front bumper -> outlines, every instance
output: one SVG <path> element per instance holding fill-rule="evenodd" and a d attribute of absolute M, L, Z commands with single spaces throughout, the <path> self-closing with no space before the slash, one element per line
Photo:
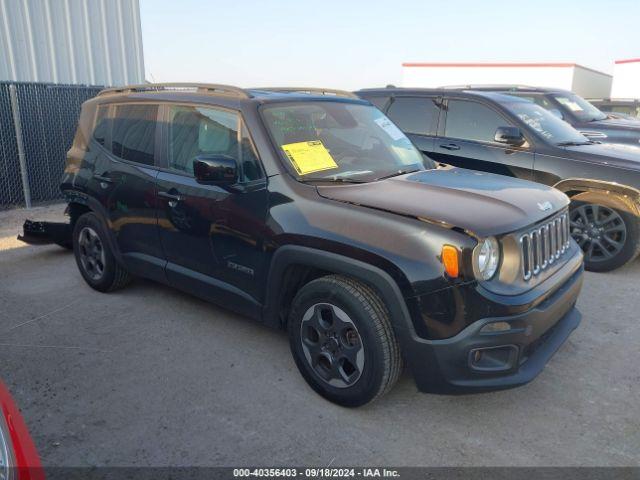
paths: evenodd
<path fill-rule="evenodd" d="M 581 321 L 581 313 L 574 307 L 582 285 L 583 269 L 581 266 L 551 295 L 538 305 L 518 315 L 486 318 L 475 322 L 451 338 L 440 340 L 427 340 L 413 335 L 408 346 L 404 350 L 418 387 L 422 392 L 445 393 L 468 393 L 516 387 L 533 380 Z M 482 331 L 484 327 L 495 322 L 504 322 L 511 327 L 505 331 Z"/>

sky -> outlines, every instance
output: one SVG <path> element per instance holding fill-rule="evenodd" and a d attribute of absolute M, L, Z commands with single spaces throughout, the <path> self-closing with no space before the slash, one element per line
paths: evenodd
<path fill-rule="evenodd" d="M 486 0 L 437 2 L 426 0 L 319 0 L 313 1 L 297 0 L 140 0 L 145 64 L 147 80 L 157 82 L 185 81 L 233 84 L 241 87 L 278 86 L 316 86 L 349 89 L 401 84 L 402 62 L 563 62 L 576 63 L 611 74 L 615 60 L 640 57 L 640 0 L 539 0 L 532 2 Z"/>

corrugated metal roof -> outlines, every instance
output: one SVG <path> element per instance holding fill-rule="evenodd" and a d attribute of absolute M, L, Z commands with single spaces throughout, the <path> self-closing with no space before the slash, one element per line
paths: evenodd
<path fill-rule="evenodd" d="M 0 80 L 117 86 L 145 82 L 139 0 L 0 0 Z"/>

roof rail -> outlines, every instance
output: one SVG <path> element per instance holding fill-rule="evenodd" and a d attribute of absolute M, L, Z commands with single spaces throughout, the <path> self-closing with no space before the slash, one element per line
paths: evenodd
<path fill-rule="evenodd" d="M 232 96 L 240 98 L 252 98 L 252 95 L 247 91 L 241 88 L 233 86 L 219 84 L 193 83 L 150 83 L 146 84 L 132 85 L 105 89 L 98 93 L 99 96 L 114 94 L 142 92 L 149 91 L 195 91 L 199 93 L 206 93 Z"/>
<path fill-rule="evenodd" d="M 478 89 L 506 89 L 510 90 L 527 89 L 536 89 L 537 87 L 530 86 L 526 85 L 508 84 L 468 84 L 464 85 L 450 85 L 437 87 L 443 89 L 471 89 L 469 90 Z"/>
<path fill-rule="evenodd" d="M 304 87 L 264 87 L 260 88 L 256 88 L 253 90 L 290 93 L 306 93 L 313 94 L 330 95 L 349 98 L 360 99 L 359 97 L 351 92 L 337 89 L 322 88 Z"/>

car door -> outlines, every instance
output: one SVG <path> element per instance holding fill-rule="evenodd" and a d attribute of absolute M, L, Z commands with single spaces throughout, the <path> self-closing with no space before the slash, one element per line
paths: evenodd
<path fill-rule="evenodd" d="M 94 170 L 87 185 L 88 193 L 100 202 L 106 215 L 107 225 L 114 237 L 126 267 L 129 271 L 160 280 L 164 278 L 164 263 L 157 229 L 155 184 L 158 171 L 156 163 L 159 132 L 157 125 L 158 105 L 146 103 L 122 103 L 102 106 L 98 108 L 96 122 L 89 157 Z"/>
<path fill-rule="evenodd" d="M 251 314 L 260 301 L 264 264 L 263 242 L 267 204 L 266 181 L 253 144 L 247 132 L 239 112 L 217 107 L 171 104 L 163 106 L 166 144 L 162 170 L 157 178 L 158 198 L 158 219 L 161 245 L 167 262 L 166 273 L 168 281 L 174 285 L 211 300 Z M 198 155 L 225 155 L 235 159 L 239 169 L 238 183 L 231 187 L 201 184 L 196 181 L 193 171 L 193 161 Z"/>
<path fill-rule="evenodd" d="M 387 111 L 387 115 L 411 140 L 418 149 L 425 154 L 430 157 L 434 150 L 435 141 L 435 137 L 438 127 L 439 107 L 441 99 L 435 96 L 399 96 L 392 99 Z"/>
<path fill-rule="evenodd" d="M 446 113 L 444 123 L 439 129 L 439 136 L 435 139 L 434 150 L 430 156 L 437 161 L 459 167 L 531 180 L 533 176 L 534 152 L 528 142 L 520 147 L 509 146 L 495 142 L 494 138 L 497 127 L 517 126 L 500 112 L 486 104 L 473 100 L 451 98 L 446 100 L 443 107 Z"/>

